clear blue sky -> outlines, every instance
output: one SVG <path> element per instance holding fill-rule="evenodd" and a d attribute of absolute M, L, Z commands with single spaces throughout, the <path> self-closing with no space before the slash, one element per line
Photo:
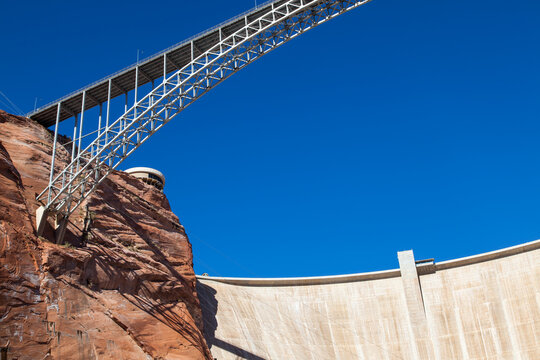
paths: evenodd
<path fill-rule="evenodd" d="M 301 276 L 352 273 L 397 267 L 396 251 L 413 248 L 417 259 L 433 257 L 438 261 L 484 252 L 540 238 L 540 1 L 467 0 L 447 1 L 418 0 L 374 0 L 369 4 L 339 17 L 299 37 L 246 68 L 209 93 L 164 128 L 122 165 L 124 169 L 131 166 L 153 166 L 167 175 L 166 194 L 185 227 L 193 245 L 196 272 L 225 276 Z M 0 89 L 25 112 L 33 109 L 35 96 L 41 105 L 135 62 L 138 48 L 146 57 L 255 5 L 251 0 L 78 2 L 50 1 L 0 2 Z"/>

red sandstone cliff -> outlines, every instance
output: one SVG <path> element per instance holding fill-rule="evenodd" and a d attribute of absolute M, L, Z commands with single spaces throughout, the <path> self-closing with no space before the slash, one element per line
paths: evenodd
<path fill-rule="evenodd" d="M 66 235 L 67 245 L 56 245 L 51 241 L 54 237 L 50 230 L 39 238 L 35 235 L 35 210 L 39 205 L 35 200 L 35 195 L 47 186 L 53 137 L 48 130 L 28 119 L 10 115 L 0 110 L 0 347 L 8 347 L 8 359 L 207 359 L 211 357 L 201 333 L 202 323 L 200 305 L 196 295 L 191 246 L 178 219 L 171 211 L 166 197 L 152 187 L 121 172 L 114 172 L 88 200 L 87 204 L 94 219 L 87 245 L 82 240 L 83 219 L 86 213 L 84 204 L 73 214 Z M 60 162 L 68 160 L 68 152 L 62 148 L 59 153 Z"/>

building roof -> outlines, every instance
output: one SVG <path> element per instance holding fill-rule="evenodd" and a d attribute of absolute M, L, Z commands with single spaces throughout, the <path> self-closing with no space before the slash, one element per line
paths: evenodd
<path fill-rule="evenodd" d="M 134 167 L 123 171 L 129 174 L 140 173 L 144 173 L 151 174 L 156 176 L 162 180 L 163 186 L 165 183 L 165 176 L 159 171 L 155 169 L 147 167 Z"/>

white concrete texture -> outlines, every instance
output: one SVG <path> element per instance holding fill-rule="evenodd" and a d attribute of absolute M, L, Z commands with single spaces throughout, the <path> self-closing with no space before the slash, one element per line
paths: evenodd
<path fill-rule="evenodd" d="M 540 240 L 518 246 L 476 256 L 437 263 L 429 262 L 416 264 L 412 251 L 398 252 L 400 269 L 378 272 L 332 277 L 277 279 L 241 279 L 198 276 L 198 287 L 205 323 L 205 334 L 213 355 L 217 359 L 441 359 L 519 359 L 540 360 Z"/>

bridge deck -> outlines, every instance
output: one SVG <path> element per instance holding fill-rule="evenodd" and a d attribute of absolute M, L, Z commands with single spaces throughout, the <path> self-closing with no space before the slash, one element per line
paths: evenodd
<path fill-rule="evenodd" d="M 220 30 L 224 37 L 232 34 L 243 26 L 246 18 L 250 21 L 262 16 L 270 10 L 273 4 L 277 5 L 284 2 L 284 0 L 270 0 L 258 6 L 227 21 L 209 29 L 128 67 L 39 108 L 35 111 L 26 115 L 47 128 L 55 123 L 58 102 L 62 102 L 62 110 L 60 116 L 60 122 L 67 119 L 81 112 L 83 94 L 86 90 L 85 110 L 92 108 L 108 101 L 108 88 L 109 80 L 112 80 L 111 99 L 124 94 L 134 89 L 135 85 L 136 68 L 139 67 L 138 87 L 142 85 L 163 77 L 165 60 L 166 58 L 166 73 L 178 70 L 191 62 L 192 50 L 192 42 L 194 58 L 198 56 L 217 44 L 220 40 Z"/>

